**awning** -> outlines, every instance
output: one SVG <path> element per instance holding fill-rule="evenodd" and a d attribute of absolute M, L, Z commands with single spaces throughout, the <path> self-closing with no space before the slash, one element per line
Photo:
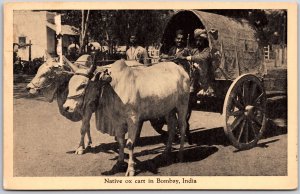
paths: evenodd
<path fill-rule="evenodd" d="M 67 25 L 62 25 L 61 30 L 62 28 L 62 34 L 65 35 L 75 35 L 79 36 L 79 30 L 73 26 Z M 48 27 L 53 30 L 56 31 L 56 25 L 51 23 L 47 22 L 47 27 Z"/>

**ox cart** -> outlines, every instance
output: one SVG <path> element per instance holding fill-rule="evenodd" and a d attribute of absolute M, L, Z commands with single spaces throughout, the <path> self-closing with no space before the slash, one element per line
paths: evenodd
<path fill-rule="evenodd" d="M 213 84 L 216 93 L 216 97 L 201 97 L 196 100 L 205 101 L 210 106 L 215 106 L 216 102 L 223 102 L 223 109 L 219 111 L 223 117 L 223 125 L 225 133 L 234 147 L 238 149 L 248 149 L 254 147 L 262 136 L 266 125 L 266 95 L 263 84 L 263 78 L 265 71 L 262 54 L 255 30 L 247 21 L 240 21 L 220 15 L 194 10 L 182 10 L 174 14 L 167 23 L 162 39 L 162 44 L 161 51 L 166 52 L 174 45 L 175 31 L 182 28 L 189 36 L 189 42 L 193 42 L 193 33 L 196 28 L 205 28 L 208 34 L 209 47 L 213 58 L 211 67 L 213 78 Z M 213 98 L 212 101 L 207 98 Z"/>

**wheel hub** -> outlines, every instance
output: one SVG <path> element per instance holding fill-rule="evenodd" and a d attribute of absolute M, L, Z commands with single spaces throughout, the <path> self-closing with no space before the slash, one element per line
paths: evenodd
<path fill-rule="evenodd" d="M 245 107 L 245 113 L 244 111 L 245 116 L 249 116 L 247 117 L 251 116 L 250 117 L 253 115 L 254 111 L 254 106 L 248 105 Z"/>

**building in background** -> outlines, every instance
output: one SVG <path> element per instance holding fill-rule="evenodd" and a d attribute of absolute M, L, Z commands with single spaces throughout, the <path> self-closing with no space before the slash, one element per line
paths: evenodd
<path fill-rule="evenodd" d="M 19 45 L 17 52 L 18 57 L 21 57 L 22 60 L 28 61 L 35 58 L 43 57 L 46 51 L 52 55 L 56 55 L 56 27 L 54 23 L 54 19 L 55 13 L 46 11 L 31 11 L 24 10 L 20 11 L 14 11 L 13 20 L 13 43 Z M 79 30 L 69 25 L 62 25 L 63 41 L 62 39 L 63 52 L 66 52 L 67 48 L 70 43 L 70 39 L 72 36 L 75 40 L 79 40 Z"/>

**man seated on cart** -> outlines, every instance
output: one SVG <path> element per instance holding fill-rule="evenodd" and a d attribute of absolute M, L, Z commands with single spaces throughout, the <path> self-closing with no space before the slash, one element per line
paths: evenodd
<path fill-rule="evenodd" d="M 179 56 L 178 58 L 187 60 L 188 61 L 192 64 L 191 81 L 192 87 L 196 87 L 197 83 L 200 90 L 197 94 L 198 98 L 200 96 L 215 96 L 215 93 L 211 85 L 210 69 L 212 64 L 212 59 L 210 50 L 209 46 L 208 37 L 207 31 L 204 29 L 194 29 L 195 48 L 190 51 L 190 55 L 188 56 Z"/>
<path fill-rule="evenodd" d="M 160 57 L 160 61 L 172 61 L 179 65 L 181 65 L 190 76 L 190 65 L 188 61 L 186 59 L 187 56 L 190 56 L 190 50 L 186 47 L 186 43 L 185 41 L 186 39 L 185 34 L 183 30 L 180 29 L 176 31 L 175 40 L 174 38 L 175 46 L 171 47 L 171 48 L 167 54 L 161 54 Z M 192 143 L 189 131 L 189 123 L 187 123 L 188 125 L 186 133 L 187 140 L 190 145 L 192 144 Z M 191 94 L 194 93 L 193 83 L 192 85 L 191 83 L 190 92 Z M 187 117 L 187 121 L 191 115 L 191 107 L 189 107 L 189 112 Z M 192 105 L 194 101 L 190 97 L 191 104 L 190 102 L 190 106 Z M 177 133 L 176 139 L 180 139 L 178 134 Z M 164 118 L 159 120 L 164 122 Z"/>
<path fill-rule="evenodd" d="M 174 61 L 175 63 L 179 62 L 177 60 L 181 57 L 185 57 L 190 55 L 190 53 L 189 49 L 185 47 L 185 34 L 183 30 L 180 29 L 176 31 L 176 33 L 174 43 L 175 41 L 175 46 L 171 47 L 171 48 L 168 53 L 169 54 L 164 54 L 160 55 L 161 62 L 162 61 L 168 61 L 166 60 Z M 189 64 L 183 61 L 182 63 L 180 63 L 187 72 L 189 73 Z"/>

